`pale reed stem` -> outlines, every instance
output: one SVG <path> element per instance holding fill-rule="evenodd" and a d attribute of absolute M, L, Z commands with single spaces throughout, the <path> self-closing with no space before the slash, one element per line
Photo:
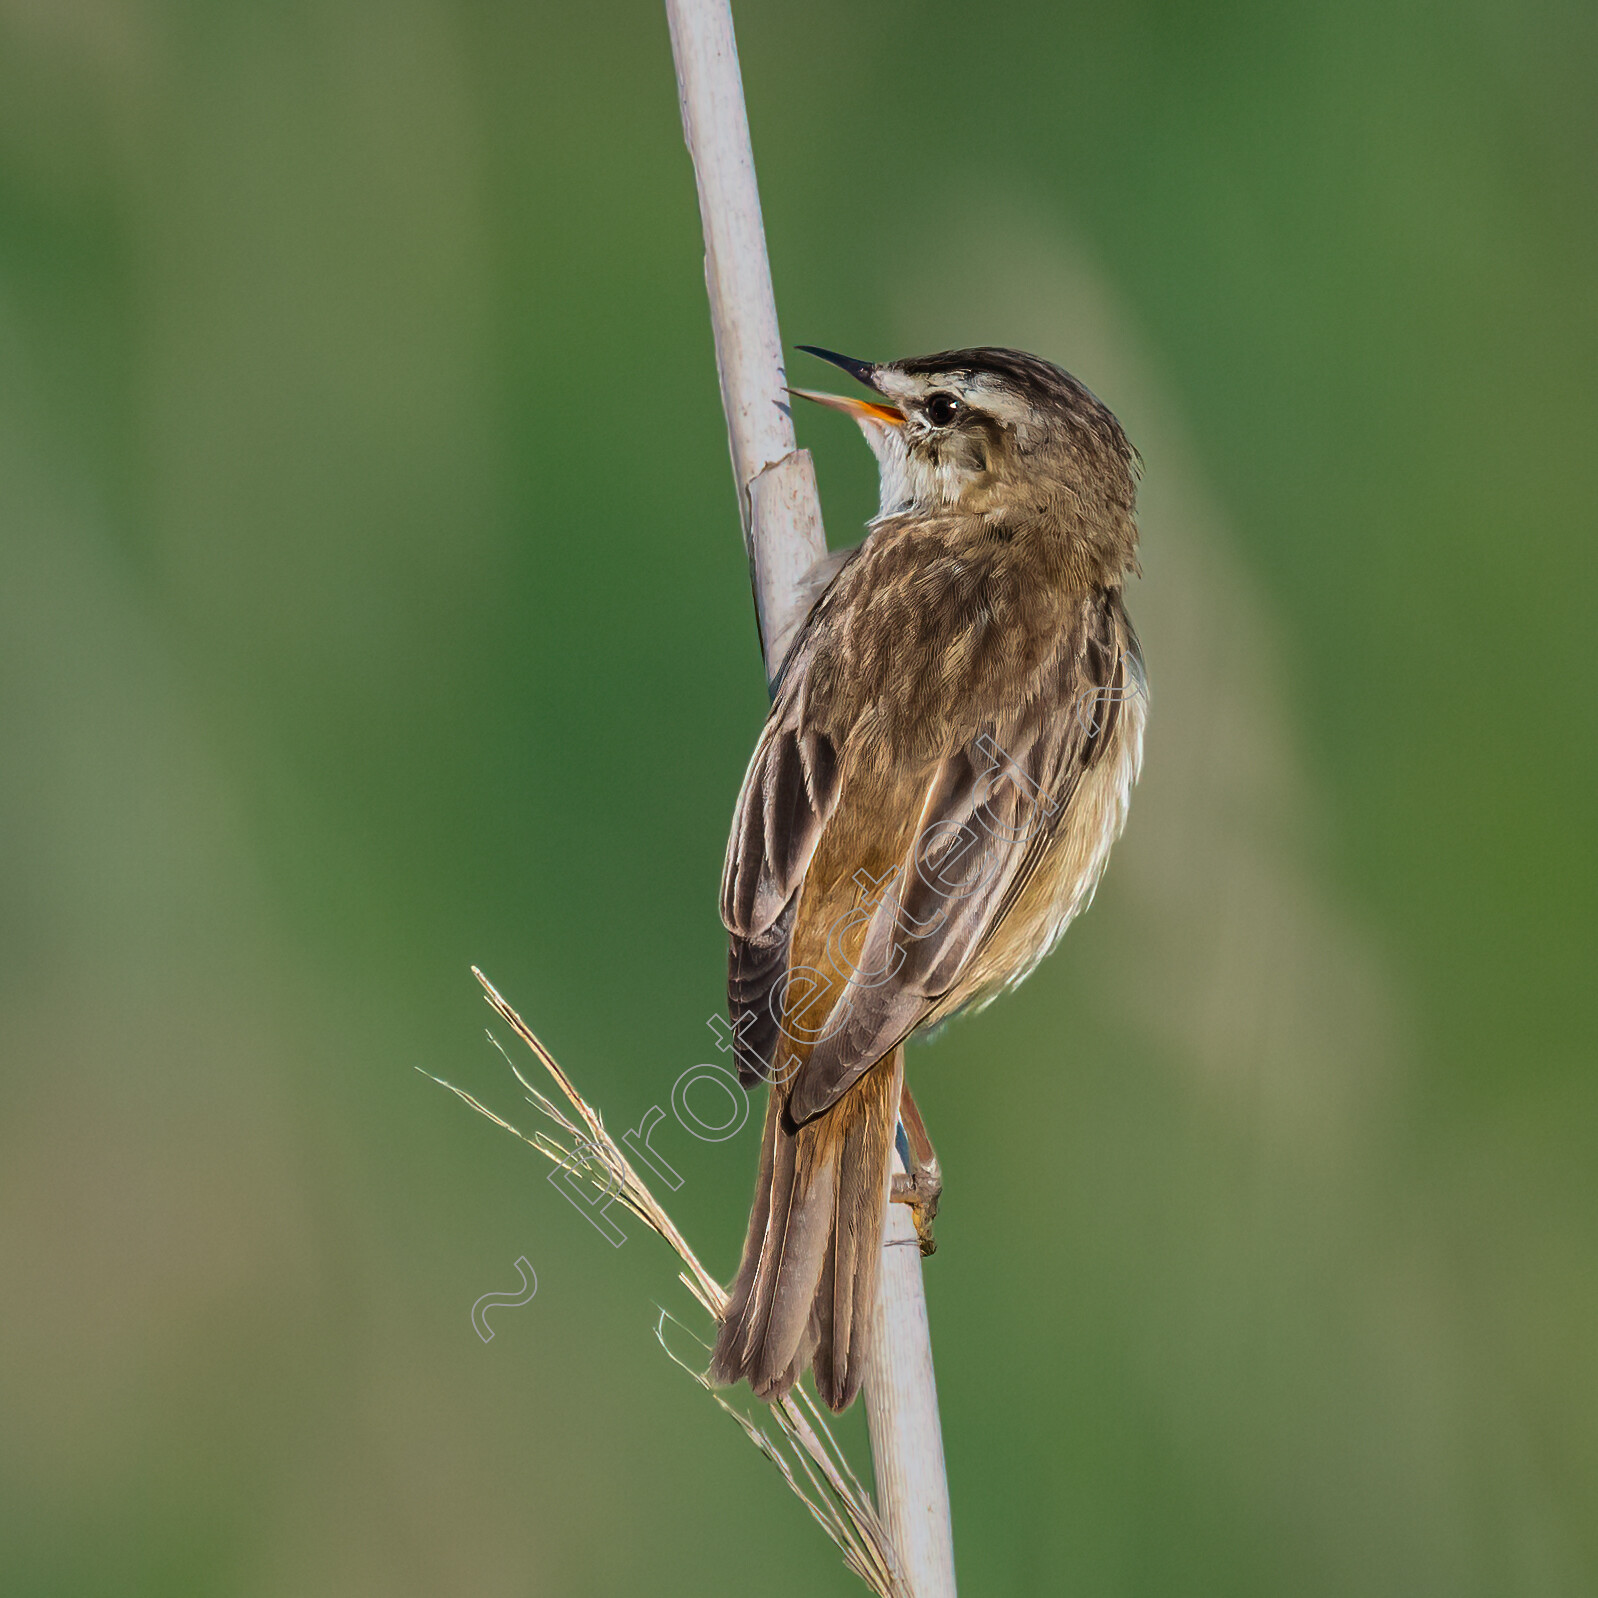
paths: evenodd
<path fill-rule="evenodd" d="M 797 448 L 786 401 L 784 365 L 729 0 L 666 0 L 686 141 L 693 160 L 706 248 L 705 272 L 730 449 L 769 681 L 802 615 L 801 580 L 826 549 L 810 456 Z M 950 1510 L 921 1265 L 906 1207 L 890 1204 L 865 1387 L 879 1508 L 915 1598 L 955 1598 Z"/>

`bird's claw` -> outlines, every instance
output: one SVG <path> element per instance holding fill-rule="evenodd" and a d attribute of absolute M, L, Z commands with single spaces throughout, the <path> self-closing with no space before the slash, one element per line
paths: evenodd
<path fill-rule="evenodd" d="M 923 1168 L 914 1172 L 895 1172 L 892 1177 L 890 1201 L 910 1205 L 922 1256 L 931 1256 L 937 1250 L 933 1228 L 942 1193 L 941 1175 L 934 1169 Z"/>

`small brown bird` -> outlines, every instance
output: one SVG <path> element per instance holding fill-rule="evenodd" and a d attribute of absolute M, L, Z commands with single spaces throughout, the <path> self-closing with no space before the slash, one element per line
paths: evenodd
<path fill-rule="evenodd" d="M 768 720 L 743 782 L 727 849 L 720 912 L 730 935 L 729 1006 L 743 1082 L 770 1082 L 758 1179 L 743 1257 L 713 1354 L 712 1377 L 778 1400 L 811 1365 L 819 1395 L 837 1411 L 851 1403 L 862 1381 L 885 1209 L 890 1196 L 913 1204 L 925 1253 L 941 1185 L 937 1163 L 903 1078 L 903 1044 L 909 1035 L 1024 979 L 1089 901 L 1123 824 L 1140 762 L 1148 690 L 1121 588 L 1136 567 L 1136 456 L 1113 414 L 1070 374 L 1028 353 L 984 347 L 874 365 L 804 346 L 867 385 L 872 400 L 793 391 L 854 416 L 879 460 L 882 502 L 863 545 L 824 561 L 812 578 L 819 595 L 784 661 Z M 897 1123 L 908 1173 L 889 1183 Z"/>

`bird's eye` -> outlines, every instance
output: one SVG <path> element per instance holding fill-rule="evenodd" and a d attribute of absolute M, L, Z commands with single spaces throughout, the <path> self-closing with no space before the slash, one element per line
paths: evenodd
<path fill-rule="evenodd" d="M 960 401 L 953 395 L 946 393 L 935 393 L 926 401 L 924 409 L 928 421 L 935 427 L 945 427 L 951 423 L 960 410 Z"/>

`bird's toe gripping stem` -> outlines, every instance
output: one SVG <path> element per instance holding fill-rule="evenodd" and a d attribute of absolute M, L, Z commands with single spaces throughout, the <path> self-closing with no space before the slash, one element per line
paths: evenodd
<path fill-rule="evenodd" d="M 889 1201 L 908 1204 L 911 1208 L 922 1255 L 929 1256 L 937 1250 L 933 1229 L 943 1190 L 941 1166 L 907 1085 L 902 1093 L 896 1143 L 905 1170 L 893 1172 Z"/>

